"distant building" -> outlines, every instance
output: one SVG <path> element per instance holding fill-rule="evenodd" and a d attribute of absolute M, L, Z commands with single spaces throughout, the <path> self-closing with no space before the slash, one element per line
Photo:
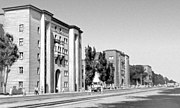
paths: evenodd
<path fill-rule="evenodd" d="M 152 77 L 152 70 L 151 66 L 147 65 L 143 65 L 144 69 L 144 72 L 148 73 L 147 74 L 147 75 L 144 79 L 144 84 L 147 85 L 152 85 L 153 84 Z"/>
<path fill-rule="evenodd" d="M 116 50 L 117 49 L 113 49 L 111 50 L 105 50 L 106 58 L 108 62 L 113 63 L 114 69 L 115 67 L 114 78 L 114 86 L 117 87 L 126 86 L 124 85 L 128 86 L 130 84 L 129 67 L 129 56 L 120 51 Z"/>
<path fill-rule="evenodd" d="M 81 71 L 82 42 L 81 36 L 82 32 L 80 28 L 76 26 L 67 24 L 54 17 L 53 14 L 45 10 L 43 10 L 31 5 L 22 5 L 24 6 L 19 6 L 3 8 L 4 13 L 0 15 L 0 20 L 3 25 L 4 30 L 14 36 L 14 41 L 18 46 L 20 54 L 20 58 L 12 67 L 8 77 L 7 88 L 7 92 L 10 87 L 21 88 L 25 88 L 27 92 L 33 92 L 35 86 L 39 86 L 41 93 L 51 93 L 65 91 L 78 91 L 82 88 Z M 0 90 L 3 88 L 1 86 Z"/>
<path fill-rule="evenodd" d="M 125 86 L 130 86 L 130 69 L 129 60 L 129 56 L 127 55 L 125 55 Z"/>

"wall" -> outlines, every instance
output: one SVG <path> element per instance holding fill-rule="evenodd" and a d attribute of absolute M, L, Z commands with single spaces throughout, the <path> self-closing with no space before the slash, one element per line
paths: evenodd
<path fill-rule="evenodd" d="M 29 68 L 30 74 L 29 72 L 30 76 L 29 78 L 30 82 L 29 84 L 30 90 L 30 92 L 33 92 L 34 91 L 34 87 L 37 86 L 37 82 L 40 81 L 40 74 L 37 73 L 37 68 L 40 68 L 40 61 L 38 61 L 38 59 L 37 54 L 39 53 L 40 55 L 40 48 L 38 44 L 38 39 L 40 42 L 40 29 L 41 25 L 40 27 L 41 14 L 38 12 L 31 9 L 30 12 L 30 53 L 29 51 L 30 55 L 30 59 L 29 63 L 30 62 Z M 39 31 L 38 29 L 39 27 Z"/>
<path fill-rule="evenodd" d="M 23 56 L 23 60 L 17 60 L 11 68 L 11 70 L 8 77 L 7 87 L 7 91 L 9 91 L 9 88 L 15 86 L 16 86 L 17 90 L 19 87 L 19 81 L 23 81 L 23 88 L 24 86 L 26 90 L 29 91 L 29 27 L 29 13 L 30 13 L 29 9 L 21 9 L 23 10 L 19 10 L 9 11 L 5 12 L 5 19 L 4 26 L 5 32 L 7 32 L 13 35 L 14 39 L 14 43 L 16 43 L 18 47 L 19 51 L 24 53 Z M 19 26 L 20 24 L 24 24 L 24 28 L 23 32 L 19 32 Z M 19 38 L 23 38 L 24 39 L 23 46 L 19 46 Z M 23 74 L 20 74 L 19 71 L 19 67 L 22 66 L 23 68 Z"/>

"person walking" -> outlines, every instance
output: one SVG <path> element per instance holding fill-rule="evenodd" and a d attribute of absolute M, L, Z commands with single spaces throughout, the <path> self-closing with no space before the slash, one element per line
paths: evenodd
<path fill-rule="evenodd" d="M 34 90 L 34 94 L 37 95 L 39 95 L 38 89 L 39 88 L 35 86 Z"/>

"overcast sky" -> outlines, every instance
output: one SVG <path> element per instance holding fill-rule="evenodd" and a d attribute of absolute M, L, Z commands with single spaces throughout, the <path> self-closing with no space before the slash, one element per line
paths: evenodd
<path fill-rule="evenodd" d="M 93 46 L 99 51 L 110 49 L 116 49 L 124 52 L 130 56 L 130 64 L 137 64 L 150 65 L 155 72 L 174 80 L 180 82 L 180 0 L 0 0 L 0 8 L 10 6 L 14 6 L 27 4 L 31 4 L 41 9 L 44 9 L 53 13 L 55 17 L 69 24 L 73 24 L 79 26 L 84 32 L 82 36 L 83 40 L 83 48 L 88 45 Z M 0 13 L 3 13 L 2 9 Z M 84 49 L 83 52 L 84 55 Z"/>

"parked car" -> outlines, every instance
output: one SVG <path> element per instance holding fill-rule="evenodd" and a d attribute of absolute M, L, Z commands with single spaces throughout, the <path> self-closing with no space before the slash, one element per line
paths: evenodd
<path fill-rule="evenodd" d="M 93 82 L 92 85 L 92 91 L 95 92 L 101 91 L 101 83 L 99 82 Z"/>

